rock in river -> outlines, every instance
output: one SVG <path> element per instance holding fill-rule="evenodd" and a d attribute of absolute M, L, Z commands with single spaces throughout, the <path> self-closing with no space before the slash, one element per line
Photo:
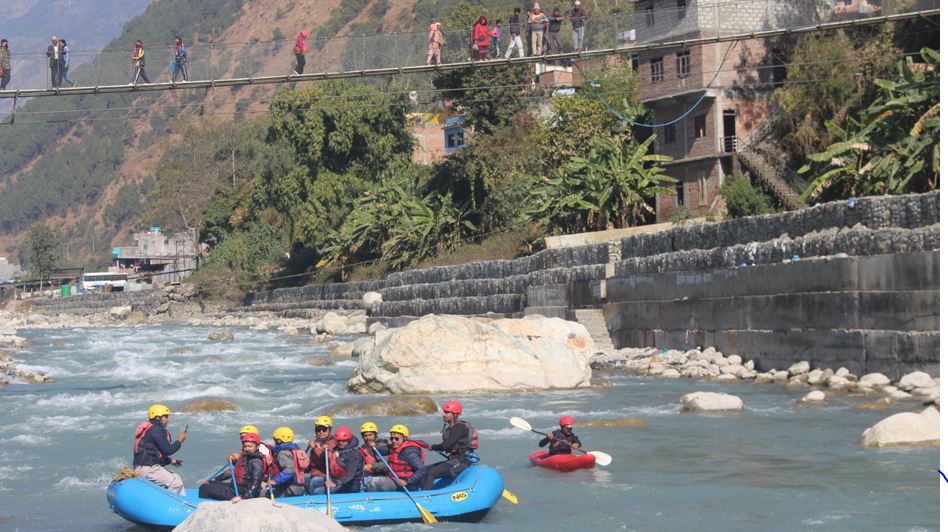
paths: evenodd
<path fill-rule="evenodd" d="M 323 413 L 332 417 L 382 417 L 386 416 L 393 417 L 418 416 L 433 414 L 439 412 L 439 407 L 432 398 L 423 396 L 407 397 L 401 396 L 397 397 L 378 398 L 370 400 L 358 400 L 331 407 Z"/>
<path fill-rule="evenodd" d="M 233 412 L 239 411 L 238 405 L 226 400 L 218 398 L 202 398 L 189 402 L 176 410 L 183 413 Z"/>
<path fill-rule="evenodd" d="M 212 341 L 229 341 L 234 339 L 233 333 L 229 331 L 223 330 L 214 331 L 209 334 L 207 338 Z"/>
<path fill-rule="evenodd" d="M 384 338 L 378 338 L 374 348 L 362 356 L 348 384 L 350 389 L 359 393 L 388 392 L 400 394 L 446 392 L 499 391 L 531 389 L 572 388 L 589 386 L 591 371 L 585 352 L 571 342 L 540 336 L 513 336 L 503 331 L 512 329 L 509 323 L 502 328 L 489 321 L 444 315 L 428 315 L 401 328 L 386 331 Z"/>
<path fill-rule="evenodd" d="M 258 498 L 247 500 L 242 500 L 234 504 L 212 503 L 200 504 L 195 512 L 173 530 L 177 532 L 251 532 L 270 531 L 293 532 L 335 532 L 348 530 L 321 512 L 311 509 L 305 509 L 286 504 L 272 502 L 268 499 Z"/>
<path fill-rule="evenodd" d="M 743 410 L 743 402 L 739 397 L 727 394 L 711 392 L 694 392 L 680 397 L 679 402 L 683 405 L 680 412 L 707 412 L 734 411 Z"/>
<path fill-rule="evenodd" d="M 939 433 L 940 413 L 935 407 L 929 407 L 920 413 L 905 412 L 893 415 L 882 420 L 862 433 L 860 444 L 866 447 L 883 447 L 917 445 L 938 445 L 940 440 Z"/>

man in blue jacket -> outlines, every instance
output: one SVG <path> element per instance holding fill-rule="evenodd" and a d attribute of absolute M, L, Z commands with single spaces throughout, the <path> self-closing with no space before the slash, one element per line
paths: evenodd
<path fill-rule="evenodd" d="M 133 463 L 134 471 L 139 477 L 150 481 L 181 495 L 186 495 L 182 479 L 179 475 L 166 470 L 165 465 L 179 465 L 180 461 L 169 457 L 180 449 L 182 444 L 187 439 L 187 428 L 179 434 L 177 440 L 172 443 L 170 434 L 166 428 L 169 422 L 170 410 L 166 405 L 156 404 L 150 407 L 148 413 L 148 421 L 142 422 L 135 430 L 133 450 Z"/>

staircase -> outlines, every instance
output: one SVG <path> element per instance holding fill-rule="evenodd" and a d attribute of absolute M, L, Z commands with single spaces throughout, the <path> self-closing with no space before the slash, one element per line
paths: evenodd
<path fill-rule="evenodd" d="M 615 350 L 612 339 L 605 322 L 602 309 L 577 309 L 575 312 L 576 321 L 585 327 L 596 344 L 597 350 L 607 354 L 612 354 Z"/>
<path fill-rule="evenodd" d="M 804 207 L 805 203 L 800 199 L 800 193 L 790 186 L 788 181 L 792 182 L 798 179 L 795 174 L 789 176 L 790 170 L 783 167 L 780 172 L 760 154 L 747 144 L 743 143 L 738 143 L 735 154 L 740 163 L 776 197 L 781 204 L 790 209 L 798 209 Z"/>

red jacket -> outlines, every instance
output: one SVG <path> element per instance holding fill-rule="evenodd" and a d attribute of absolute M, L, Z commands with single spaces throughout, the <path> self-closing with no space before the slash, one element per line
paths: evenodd
<path fill-rule="evenodd" d="M 486 23 L 486 18 L 482 18 L 484 22 L 479 21 L 474 25 L 472 33 L 472 41 L 479 47 L 490 47 L 490 30 Z"/>

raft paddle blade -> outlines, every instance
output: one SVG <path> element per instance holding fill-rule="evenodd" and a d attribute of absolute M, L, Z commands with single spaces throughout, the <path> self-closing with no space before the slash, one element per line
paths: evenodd
<path fill-rule="evenodd" d="M 515 505 L 519 503 L 519 499 L 516 495 L 509 491 L 505 489 L 504 489 L 502 493 L 503 498 L 504 498 L 510 502 Z"/>
<path fill-rule="evenodd" d="M 588 455 L 589 454 L 595 457 L 596 464 L 602 466 L 607 466 L 611 464 L 613 459 L 612 456 L 606 453 L 598 451 L 588 451 Z"/>
<path fill-rule="evenodd" d="M 416 502 L 416 506 L 420 513 L 425 524 L 433 524 L 439 521 L 426 509 Z"/>
<path fill-rule="evenodd" d="M 522 418 L 518 417 L 510 417 L 510 424 L 516 428 L 527 431 L 531 431 L 533 430 L 532 426 L 529 422 Z"/>

